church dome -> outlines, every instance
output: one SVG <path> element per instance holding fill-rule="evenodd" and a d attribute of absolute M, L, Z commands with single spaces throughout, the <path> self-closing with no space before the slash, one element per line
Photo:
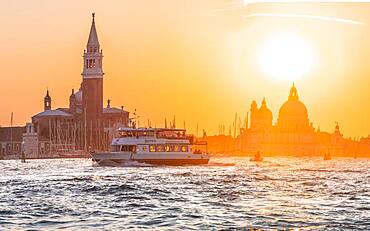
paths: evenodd
<path fill-rule="evenodd" d="M 297 90 L 293 84 L 292 88 L 291 88 L 289 97 L 287 101 L 282 105 L 279 111 L 278 126 L 282 131 L 301 131 L 309 129 L 309 125 L 308 114 L 306 106 L 300 101 L 298 95 Z"/>
<path fill-rule="evenodd" d="M 279 111 L 279 118 L 283 117 L 302 118 L 307 118 L 308 116 L 308 115 L 306 107 L 301 101 L 297 100 L 288 100 L 282 105 Z"/>

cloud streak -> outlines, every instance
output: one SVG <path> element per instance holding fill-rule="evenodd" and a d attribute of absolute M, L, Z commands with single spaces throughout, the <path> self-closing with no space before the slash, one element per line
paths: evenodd
<path fill-rule="evenodd" d="M 349 19 L 333 17 L 315 15 L 299 14 L 292 14 L 272 13 L 253 13 L 248 15 L 242 16 L 244 18 L 248 18 L 267 17 L 271 17 L 290 18 L 294 18 L 307 19 L 316 20 L 329 21 L 339 23 L 351 24 L 356 25 L 364 25 L 365 23 L 363 22 Z"/>
<path fill-rule="evenodd" d="M 258 3 L 325 3 L 352 3 L 356 2 L 361 3 L 370 2 L 370 0 L 329 0 L 324 1 L 322 0 L 241 0 L 242 4 L 245 6 L 249 4 Z"/>

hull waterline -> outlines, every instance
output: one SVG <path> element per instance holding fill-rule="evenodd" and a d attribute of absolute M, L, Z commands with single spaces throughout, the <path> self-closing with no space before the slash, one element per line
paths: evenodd
<path fill-rule="evenodd" d="M 204 158 L 202 159 L 133 159 L 129 160 L 121 159 L 93 159 L 93 162 L 100 166 L 123 166 L 128 163 L 130 162 L 134 162 L 152 165 L 178 166 L 189 165 L 204 165 L 208 164 L 209 160 Z"/>

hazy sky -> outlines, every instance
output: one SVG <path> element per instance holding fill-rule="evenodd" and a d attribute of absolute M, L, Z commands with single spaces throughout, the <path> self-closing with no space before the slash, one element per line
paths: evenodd
<path fill-rule="evenodd" d="M 363 3 L 353 4 L 346 3 L 326 4 L 313 3 L 299 4 L 262 3 L 243 5 L 243 1 L 228 0 L 206 1 L 193 0 L 141 1 L 135 0 L 75 1 L 71 0 L 57 1 L 1 0 L 0 5 L 0 20 L 1 28 L 0 45 L 1 55 L 0 100 L 1 104 L 0 125 L 9 126 L 10 114 L 14 111 L 14 124 L 23 125 L 29 121 L 31 116 L 43 110 L 43 99 L 46 89 L 50 90 L 54 107 L 67 107 L 71 88 L 78 89 L 81 81 L 83 51 L 85 47 L 91 22 L 91 13 L 95 11 L 98 34 L 104 56 L 105 86 L 104 100 L 111 99 L 114 106 L 124 106 L 126 110 L 132 111 L 136 108 L 143 124 L 150 118 L 152 125 L 163 126 L 165 116 L 169 121 L 175 114 L 177 123 L 182 127 L 184 119 L 189 130 L 194 131 L 198 122 L 200 129 L 205 128 L 209 134 L 217 133 L 219 124 L 232 124 L 236 112 L 244 119 L 253 98 L 260 104 L 264 96 L 276 119 L 280 106 L 287 98 L 292 80 L 272 78 L 261 69 L 256 61 L 265 46 L 279 35 L 297 38 L 303 41 L 312 52 L 315 63 L 304 75 L 295 80 L 301 99 L 308 108 L 310 121 L 323 130 L 332 131 L 337 120 L 345 136 L 367 136 L 370 132 L 370 42 L 370 4 Z"/>

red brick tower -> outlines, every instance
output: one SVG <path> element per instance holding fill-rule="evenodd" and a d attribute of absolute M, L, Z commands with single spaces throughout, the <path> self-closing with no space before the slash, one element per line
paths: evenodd
<path fill-rule="evenodd" d="M 95 25 L 95 15 L 93 12 L 92 17 L 92 23 L 86 49 L 84 52 L 83 58 L 84 62 L 82 75 L 83 79 L 81 86 L 82 94 L 82 120 L 84 121 L 85 137 L 86 137 L 85 144 L 85 148 L 93 148 L 97 146 L 94 134 L 100 129 L 101 129 L 100 125 L 102 117 L 103 109 L 103 77 L 104 75 L 102 67 L 102 62 L 103 56 L 98 39 L 97 33 Z"/>

